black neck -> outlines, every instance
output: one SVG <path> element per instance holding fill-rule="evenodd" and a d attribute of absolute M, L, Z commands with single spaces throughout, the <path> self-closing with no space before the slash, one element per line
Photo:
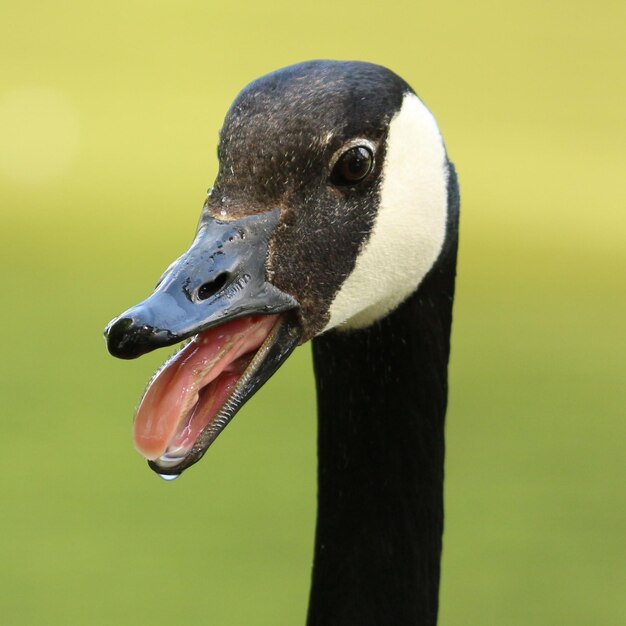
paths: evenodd
<path fill-rule="evenodd" d="M 308 626 L 433 626 L 437 619 L 443 513 L 444 421 L 447 398 L 447 370 L 456 256 L 456 222 L 449 229 L 447 246 L 439 261 L 414 294 L 394 312 L 368 329 L 350 332 L 330 331 L 312 342 L 317 386 L 319 424 L 318 515 Z"/>

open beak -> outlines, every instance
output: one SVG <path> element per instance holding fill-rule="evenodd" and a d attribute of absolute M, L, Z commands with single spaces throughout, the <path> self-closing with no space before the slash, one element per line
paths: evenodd
<path fill-rule="evenodd" d="M 196 237 L 189 250 L 169 267 L 151 296 L 111 321 L 105 331 L 109 352 L 118 358 L 132 359 L 160 347 L 170 346 L 187 339 L 192 339 L 156 373 L 144 394 L 135 415 L 134 442 L 139 451 L 159 475 L 174 477 L 199 460 L 236 412 L 271 376 L 287 358 L 299 342 L 302 334 L 296 311 L 298 302 L 266 281 L 266 265 L 269 240 L 279 220 L 279 209 L 230 221 L 220 221 L 203 212 Z"/>

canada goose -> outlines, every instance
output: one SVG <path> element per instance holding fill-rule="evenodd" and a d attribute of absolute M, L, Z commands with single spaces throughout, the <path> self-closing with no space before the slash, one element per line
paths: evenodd
<path fill-rule="evenodd" d="M 422 626 L 436 624 L 443 520 L 444 419 L 447 395 L 447 369 L 456 259 L 459 199 L 456 175 L 433 116 L 404 81 L 384 67 L 359 62 L 312 61 L 288 67 L 254 81 L 237 96 L 225 119 L 218 148 L 219 172 L 205 203 L 195 239 L 189 249 L 167 269 L 151 297 L 114 319 L 105 330 L 110 353 L 120 358 L 134 358 L 156 348 L 192 339 L 156 373 L 137 411 L 134 424 L 135 445 L 159 475 L 174 478 L 199 459 L 244 402 L 274 373 L 297 345 L 312 338 L 319 413 L 318 517 L 308 626 Z"/>

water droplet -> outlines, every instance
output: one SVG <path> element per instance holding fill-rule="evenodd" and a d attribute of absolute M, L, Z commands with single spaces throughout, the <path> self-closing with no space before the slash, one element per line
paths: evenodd
<path fill-rule="evenodd" d="M 174 480 L 178 478 L 181 474 L 158 474 L 159 477 L 164 480 L 169 482 Z"/>

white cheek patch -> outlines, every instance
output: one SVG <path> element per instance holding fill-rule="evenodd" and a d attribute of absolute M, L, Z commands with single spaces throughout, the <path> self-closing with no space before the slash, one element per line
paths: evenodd
<path fill-rule="evenodd" d="M 447 180 L 448 174 L 444 144 L 433 116 L 417 96 L 409 93 L 404 98 L 401 108 L 390 123 L 385 163 L 383 167 L 379 209 L 369 238 L 364 244 L 357 258 L 354 269 L 336 295 L 330 307 L 330 321 L 324 330 L 339 326 L 346 329 L 365 327 L 392 311 L 414 291 L 434 264 L 442 248 L 445 236 L 447 213 Z"/>

